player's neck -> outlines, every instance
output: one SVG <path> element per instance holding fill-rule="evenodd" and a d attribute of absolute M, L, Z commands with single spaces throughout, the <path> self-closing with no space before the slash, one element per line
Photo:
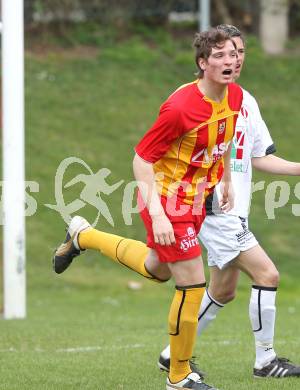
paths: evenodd
<path fill-rule="evenodd" d="M 210 99 L 216 102 L 220 103 L 224 99 L 226 92 L 227 88 L 227 84 L 220 84 L 208 79 L 200 79 L 198 83 L 198 87 L 201 93 Z"/>

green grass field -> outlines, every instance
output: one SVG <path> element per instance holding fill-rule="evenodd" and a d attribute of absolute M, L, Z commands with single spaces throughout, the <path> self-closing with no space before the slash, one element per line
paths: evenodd
<path fill-rule="evenodd" d="M 45 51 L 28 51 L 26 58 L 26 126 L 27 180 L 38 181 L 40 192 L 30 194 L 37 200 L 37 213 L 27 218 L 28 314 L 25 320 L 0 321 L 1 390 L 79 389 L 104 390 L 156 390 L 165 388 L 165 375 L 157 369 L 156 362 L 162 347 L 168 343 L 167 328 L 168 309 L 173 295 L 173 284 L 153 285 L 95 253 L 86 253 L 64 275 L 56 276 L 51 269 L 52 252 L 64 234 L 64 222 L 57 212 L 49 209 L 44 204 L 55 204 L 54 181 L 56 171 L 63 158 L 74 156 L 82 159 L 95 171 L 105 167 L 111 169 L 110 184 L 125 179 L 123 187 L 110 196 L 102 196 L 109 205 L 116 226 L 112 228 L 102 217 L 98 224 L 98 228 L 143 240 L 144 232 L 138 217 L 134 216 L 134 226 L 125 226 L 121 211 L 121 205 L 124 185 L 132 180 L 131 162 L 133 155 L 133 147 L 154 119 L 161 103 L 177 86 L 193 79 L 194 67 L 190 39 L 177 36 L 175 40 L 159 31 L 144 40 L 134 37 L 113 46 L 103 43 L 98 47 L 77 47 L 66 50 L 58 48 Z M 237 299 L 220 314 L 218 319 L 198 342 L 195 352 L 198 361 L 207 375 L 207 381 L 223 390 L 266 389 L 299 389 L 300 385 L 297 380 L 253 380 L 251 374 L 254 356 L 253 342 L 248 315 L 249 282 L 245 276 L 241 280 Z M 275 211 L 276 220 L 268 220 L 264 210 L 264 191 L 254 194 L 251 221 L 252 229 L 275 262 L 281 272 L 281 287 L 278 297 L 276 344 L 278 354 L 299 362 L 300 340 L 297 332 L 300 318 L 299 220 L 292 213 L 292 204 L 300 202 L 293 193 L 299 178 L 276 180 L 287 180 L 291 188 L 291 197 L 286 206 Z M 300 139 L 298 128 L 300 121 L 299 98 L 299 54 L 291 53 L 278 58 L 266 57 L 260 50 L 255 41 L 250 40 L 248 50 L 248 56 L 241 84 L 255 95 L 274 138 L 279 155 L 292 160 L 299 159 L 298 146 Z M 82 185 L 78 185 L 65 190 L 66 204 L 79 197 Z M 96 217 L 96 209 L 87 204 L 79 213 L 92 220 Z M 69 179 L 80 173 L 86 173 L 81 166 L 73 166 L 66 172 Z M 143 281 L 142 289 L 135 291 L 128 288 L 128 280 Z M 276 178 L 255 174 L 255 181 L 265 180 L 267 184 Z"/>

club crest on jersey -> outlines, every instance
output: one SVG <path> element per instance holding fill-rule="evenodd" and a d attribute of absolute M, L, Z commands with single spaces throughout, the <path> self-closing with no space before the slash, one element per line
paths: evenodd
<path fill-rule="evenodd" d="M 225 122 L 221 122 L 219 125 L 218 129 L 218 133 L 221 134 L 224 132 L 226 124 L 225 126 Z"/>

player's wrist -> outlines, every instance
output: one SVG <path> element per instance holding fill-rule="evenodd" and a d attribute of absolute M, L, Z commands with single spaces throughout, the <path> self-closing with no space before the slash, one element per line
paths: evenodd
<path fill-rule="evenodd" d="M 158 212 L 158 209 L 155 213 L 155 211 L 149 212 L 150 216 L 152 220 L 152 221 L 161 219 L 166 217 L 166 215 L 164 211 L 165 210 L 159 210 Z"/>
<path fill-rule="evenodd" d="M 152 222 L 159 222 L 167 218 L 165 211 L 161 205 L 160 206 L 160 207 L 150 209 L 149 212 L 150 216 L 152 220 Z"/>

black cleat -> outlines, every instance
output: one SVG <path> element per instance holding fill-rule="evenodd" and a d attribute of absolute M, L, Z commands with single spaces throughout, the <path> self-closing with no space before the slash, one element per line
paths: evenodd
<path fill-rule="evenodd" d="M 81 250 L 78 243 L 78 234 L 83 231 L 90 228 L 91 226 L 83 217 L 75 216 L 71 221 L 67 230 L 66 237 L 64 241 L 56 250 L 53 257 L 53 268 L 55 272 L 59 274 L 65 271 L 69 266 L 72 263 L 73 259 L 81 253 Z"/>
<path fill-rule="evenodd" d="M 300 366 L 297 366 L 291 363 L 289 359 L 276 357 L 275 359 L 274 359 L 261 369 L 256 369 L 255 367 L 253 372 L 255 378 L 272 377 L 280 378 L 291 377 L 300 377 Z"/>
<path fill-rule="evenodd" d="M 169 378 L 167 378 L 166 389 L 167 390 L 172 390 L 176 389 L 181 390 L 185 389 L 204 390 L 217 390 L 216 388 L 206 384 L 205 383 L 201 381 L 201 379 L 199 375 L 193 372 L 192 372 L 185 378 L 179 382 L 175 383 L 172 383 Z"/>
<path fill-rule="evenodd" d="M 170 358 L 165 358 L 161 355 L 160 354 L 158 362 L 158 366 L 161 371 L 169 372 L 170 370 Z M 196 363 L 191 360 L 189 361 L 192 372 L 198 374 L 200 377 L 200 379 L 204 379 L 205 374 L 199 369 Z"/>

